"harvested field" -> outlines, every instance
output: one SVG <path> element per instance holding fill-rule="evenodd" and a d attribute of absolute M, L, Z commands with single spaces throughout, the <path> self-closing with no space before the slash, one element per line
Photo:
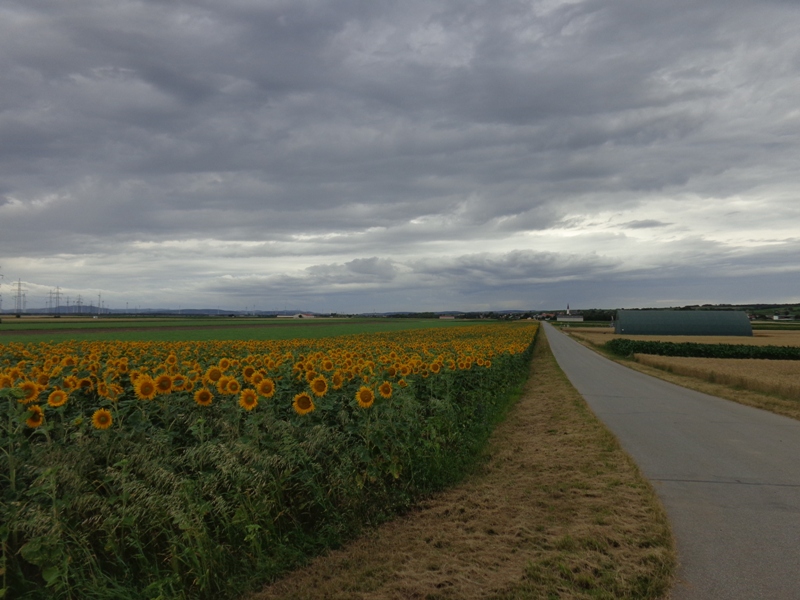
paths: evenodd
<path fill-rule="evenodd" d="M 493 435 L 484 465 L 461 485 L 433 497 L 408 515 L 379 527 L 345 547 L 320 558 L 248 598 L 252 600 L 302 599 L 373 600 L 429 599 L 656 598 L 667 593 L 676 558 L 667 519 L 653 491 L 630 458 L 622 452 L 615 437 L 601 425 L 555 363 L 544 336 L 539 336 L 530 379 L 522 396 Z"/>
<path fill-rule="evenodd" d="M 571 335 L 595 345 L 601 345 L 608 341 L 618 338 L 647 341 L 658 341 L 680 343 L 692 342 L 710 344 L 743 344 L 764 346 L 768 345 L 781 346 L 800 346 L 800 331 L 793 330 L 789 331 L 779 331 L 775 330 L 767 331 L 755 330 L 753 337 L 723 336 L 660 336 L 638 335 L 632 336 L 618 335 L 610 328 L 605 328 L 601 330 L 597 328 L 570 328 L 567 332 Z"/>
<path fill-rule="evenodd" d="M 728 359 L 706 358 L 672 357 L 636 354 L 635 361 L 670 372 L 702 379 L 711 382 L 768 394 L 773 394 L 789 399 L 800 400 L 800 362 L 788 360 Z"/>

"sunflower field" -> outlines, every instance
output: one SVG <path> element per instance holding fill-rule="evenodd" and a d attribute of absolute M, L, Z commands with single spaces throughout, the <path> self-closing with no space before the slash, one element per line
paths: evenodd
<path fill-rule="evenodd" d="M 366 525 L 377 523 L 464 475 L 528 372 L 536 324 L 516 323 L 343 336 L 312 340 L 233 342 L 73 342 L 0 345 L 0 598 L 230 598 L 351 537 Z"/>

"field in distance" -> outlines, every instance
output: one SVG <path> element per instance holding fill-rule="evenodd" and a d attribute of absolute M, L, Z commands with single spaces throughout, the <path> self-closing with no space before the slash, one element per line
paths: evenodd
<path fill-rule="evenodd" d="M 50 317 L 30 317 L 18 319 L 4 317 L 0 327 L 0 344 L 18 342 L 29 343 L 72 340 L 95 341 L 182 341 L 233 340 L 273 340 L 303 338 L 313 339 L 342 335 L 459 326 L 486 323 L 482 321 L 423 319 L 354 318 L 294 319 L 219 317 L 201 318 L 191 317 L 177 318 L 171 317 L 163 318 L 145 317 L 139 318 L 103 317 L 96 319 L 89 317 L 54 318 Z"/>
<path fill-rule="evenodd" d="M 655 341 L 679 343 L 685 343 L 690 342 L 708 344 L 743 344 L 764 346 L 768 345 L 783 346 L 800 346 L 800 330 L 754 330 L 752 337 L 727 336 L 676 336 L 654 335 L 615 335 L 613 328 L 589 328 L 569 327 L 568 332 L 573 336 L 584 340 L 596 345 L 600 345 L 617 338 L 645 341 Z"/>

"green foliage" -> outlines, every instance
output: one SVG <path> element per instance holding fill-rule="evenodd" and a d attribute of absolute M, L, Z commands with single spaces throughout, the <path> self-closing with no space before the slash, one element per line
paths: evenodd
<path fill-rule="evenodd" d="M 766 359 L 775 360 L 800 360 L 800 348 L 784 346 L 761 346 L 742 344 L 706 344 L 690 342 L 682 343 L 634 340 L 618 338 L 606 342 L 605 348 L 618 356 L 631 356 L 635 354 L 647 354 L 667 356 L 713 358 Z"/>

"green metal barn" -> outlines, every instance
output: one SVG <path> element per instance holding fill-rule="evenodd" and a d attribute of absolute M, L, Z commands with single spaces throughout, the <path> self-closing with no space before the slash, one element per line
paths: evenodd
<path fill-rule="evenodd" d="M 747 313 L 740 311 L 691 311 L 669 310 L 618 310 L 615 322 L 615 333 L 629 335 L 674 335 L 697 336 L 753 336 L 752 329 Z"/>

